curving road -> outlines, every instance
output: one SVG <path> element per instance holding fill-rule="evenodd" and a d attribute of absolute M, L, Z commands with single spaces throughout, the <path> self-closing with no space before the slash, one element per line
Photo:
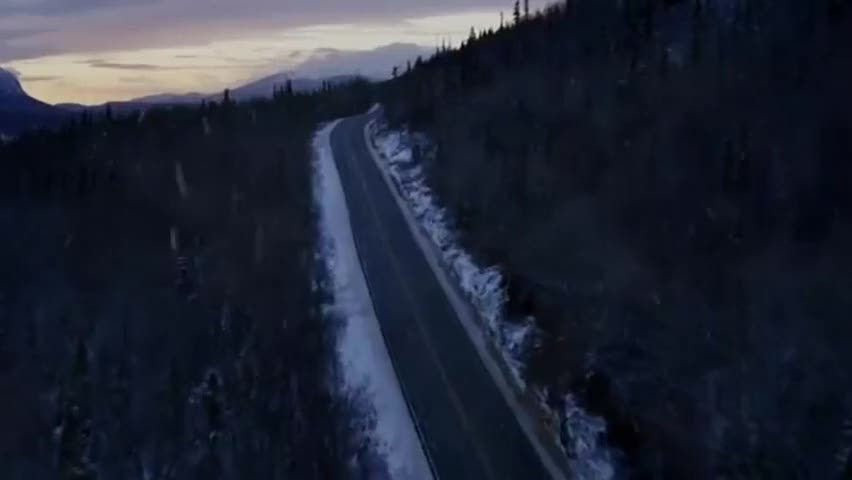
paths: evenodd
<path fill-rule="evenodd" d="M 364 129 L 371 116 L 362 115 L 342 120 L 331 134 L 331 144 L 347 201 L 353 234 L 378 319 L 399 380 L 416 425 L 434 476 L 441 479 L 540 479 L 551 478 L 484 364 L 414 237 L 395 199 L 371 155 L 365 140 Z"/>

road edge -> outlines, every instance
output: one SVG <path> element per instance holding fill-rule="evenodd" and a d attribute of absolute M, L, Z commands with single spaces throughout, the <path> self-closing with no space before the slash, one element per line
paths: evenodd
<path fill-rule="evenodd" d="M 478 315 L 460 290 L 456 282 L 451 279 L 444 261 L 438 253 L 435 244 L 428 238 L 414 217 L 407 203 L 401 196 L 396 185 L 380 162 L 379 153 L 373 143 L 369 133 L 370 127 L 376 122 L 376 118 L 369 118 L 365 124 L 363 132 L 365 144 L 380 173 L 402 213 L 412 235 L 445 293 L 462 326 L 475 348 L 480 359 L 501 393 L 519 425 L 539 457 L 545 469 L 553 480 L 566 480 L 571 477 L 567 459 L 558 447 L 548 440 L 550 436 L 534 418 L 539 409 L 532 407 L 527 395 L 509 378 L 509 368 L 497 351 L 492 342 L 485 338 L 480 323 L 475 320 Z M 374 106 L 366 115 L 373 115 L 379 110 Z"/>
<path fill-rule="evenodd" d="M 348 228 L 351 235 L 357 258 L 360 274 L 364 281 L 371 306 L 375 311 L 375 302 L 369 276 L 365 268 L 358 243 L 358 239 L 353 230 L 349 213 L 348 199 L 340 177 L 338 162 L 332 146 L 331 138 L 335 131 L 347 118 L 341 118 L 319 125 L 314 134 L 314 141 L 316 136 L 325 130 L 325 138 L 327 149 L 338 183 L 340 187 L 347 218 Z M 409 398 L 409 395 L 400 376 L 396 360 L 388 343 L 387 337 L 382 327 L 381 322 L 377 321 L 376 325 L 381 335 L 384 346 L 409 416 L 417 437 L 420 449 L 425 459 L 432 480 L 440 480 L 434 462 L 428 449 L 426 439 Z M 312 143 L 312 153 L 316 158 L 318 154 Z M 314 158 L 317 163 L 320 159 Z"/>

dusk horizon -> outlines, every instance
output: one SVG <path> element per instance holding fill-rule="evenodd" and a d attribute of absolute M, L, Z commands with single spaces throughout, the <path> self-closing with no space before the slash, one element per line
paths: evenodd
<path fill-rule="evenodd" d="M 0 68 L 16 73 L 25 90 L 34 97 L 51 104 L 72 103 L 91 105 L 158 94 L 210 93 L 288 70 L 303 76 L 358 74 L 375 77 L 377 71 L 359 72 L 349 66 L 302 72 L 303 67 L 319 65 L 329 52 L 344 54 L 364 52 L 394 44 L 411 44 L 431 51 L 441 45 L 457 45 L 473 29 L 497 28 L 502 6 L 493 1 L 433 2 L 429 6 L 407 1 L 389 8 L 383 2 L 362 2 L 356 10 L 341 1 L 289 2 L 286 6 L 263 0 L 244 2 L 239 6 L 205 5 L 173 0 L 135 4 L 119 1 L 80 0 L 68 5 L 57 1 L 45 0 L 37 3 L 17 2 L 0 7 Z M 389 77 L 393 59 L 388 59 L 383 77 Z"/>

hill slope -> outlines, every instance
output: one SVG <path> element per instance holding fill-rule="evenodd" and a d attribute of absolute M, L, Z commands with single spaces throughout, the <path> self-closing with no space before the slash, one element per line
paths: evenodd
<path fill-rule="evenodd" d="M 580 396 L 591 410 L 608 418 L 610 439 L 626 452 L 637 475 L 649 478 L 787 477 L 832 478 L 852 473 L 848 424 L 852 414 L 852 375 L 836 366 L 852 364 L 848 346 L 852 227 L 852 95 L 852 3 L 847 0 L 640 1 L 566 1 L 541 14 L 519 15 L 514 26 L 473 35 L 460 50 L 445 51 L 385 86 L 384 98 L 391 121 L 427 133 L 437 148 L 421 150 L 429 180 L 465 235 L 464 242 L 487 263 L 500 265 L 509 277 L 510 309 L 518 318 L 534 317 L 541 333 L 529 360 L 525 377 L 554 401 L 570 391 Z"/>
<path fill-rule="evenodd" d="M 25 92 L 17 78 L 9 71 L 0 68 L 0 134 L 7 135 L 15 135 L 27 129 L 42 126 L 54 126 L 66 118 L 65 112 L 31 97 Z"/>
<path fill-rule="evenodd" d="M 320 317 L 327 298 L 311 286 L 325 283 L 314 261 L 318 248 L 312 186 L 312 156 L 309 144 L 317 123 L 362 111 L 369 106 L 369 85 L 311 95 L 293 95 L 253 104 L 199 105 L 151 111 L 143 117 L 87 116 L 56 131 L 37 132 L 0 145 L 0 333 L 0 470 L 3 478 L 54 479 L 132 478 L 149 476 L 197 479 L 346 478 L 381 467 L 365 434 L 373 421 L 360 414 L 361 398 L 337 390 L 337 322 Z"/>

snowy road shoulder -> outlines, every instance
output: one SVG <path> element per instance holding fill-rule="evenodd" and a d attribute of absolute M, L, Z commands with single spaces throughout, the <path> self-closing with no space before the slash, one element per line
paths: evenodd
<path fill-rule="evenodd" d="M 448 212 L 440 206 L 440 201 L 427 184 L 423 166 L 420 161 L 430 142 L 424 137 L 404 130 L 398 131 L 389 129 L 379 120 L 372 120 L 365 130 L 365 140 L 408 222 L 413 234 L 442 285 L 487 368 L 515 414 L 518 421 L 554 478 L 560 478 L 564 469 L 549 445 L 557 443 L 568 458 L 572 477 L 584 480 L 611 480 L 615 475 L 612 453 L 603 440 L 606 424 L 577 406 L 572 396 L 565 397 L 564 408 L 555 410 L 540 400 L 542 393 L 526 384 L 524 377 L 526 350 L 534 346 L 536 334 L 535 318 L 529 317 L 519 324 L 508 321 L 505 310 L 508 298 L 502 273 L 498 268 L 479 265 L 461 245 Z M 371 113 L 377 112 L 380 108 L 375 106 Z"/>
<path fill-rule="evenodd" d="M 339 122 L 333 122 L 320 129 L 313 140 L 315 179 L 314 183 L 315 201 L 318 208 L 320 231 L 319 251 L 329 276 L 332 301 L 327 313 L 343 320 L 344 325 L 339 338 L 337 350 L 344 377 L 343 390 L 362 390 L 371 405 L 375 418 L 373 437 L 393 479 L 432 479 L 430 469 L 384 342 L 355 246 L 345 196 L 330 144 L 330 135 Z"/>

